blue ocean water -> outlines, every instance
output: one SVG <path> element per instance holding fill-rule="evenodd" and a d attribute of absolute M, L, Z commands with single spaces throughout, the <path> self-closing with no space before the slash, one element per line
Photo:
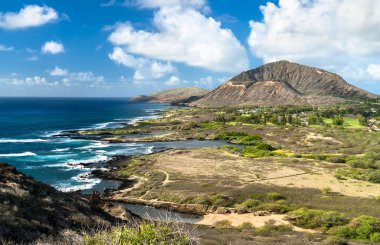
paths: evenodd
<path fill-rule="evenodd" d="M 157 110 L 166 108 L 166 105 L 149 103 L 134 103 L 122 98 L 0 98 L 0 162 L 5 162 L 14 165 L 20 171 L 64 191 L 89 189 L 100 183 L 99 179 L 91 178 L 88 174 L 94 169 L 83 166 L 87 163 L 100 162 L 107 160 L 116 155 L 130 155 L 147 153 L 151 151 L 152 145 L 131 143 L 121 144 L 112 144 L 103 142 L 87 140 L 77 140 L 66 137 L 57 137 L 53 136 L 64 130 L 71 130 L 97 128 L 116 128 L 139 119 L 156 117 Z"/>

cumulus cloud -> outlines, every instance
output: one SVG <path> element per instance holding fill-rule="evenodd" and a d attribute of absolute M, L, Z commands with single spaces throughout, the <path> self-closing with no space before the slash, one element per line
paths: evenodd
<path fill-rule="evenodd" d="M 69 72 L 68 71 L 67 69 L 63 69 L 56 66 L 53 70 L 50 71 L 50 75 L 53 76 L 67 76 Z"/>
<path fill-rule="evenodd" d="M 0 43 L 0 52 L 5 51 L 13 51 L 14 49 L 14 47 L 2 45 Z"/>
<path fill-rule="evenodd" d="M 0 28 L 11 30 L 20 29 L 25 29 L 25 28 L 41 26 L 54 21 L 58 19 L 58 13 L 54 9 L 47 6 L 30 5 L 26 5 L 18 12 L 5 12 L 7 13 L 0 12 Z"/>
<path fill-rule="evenodd" d="M 118 64 L 124 65 L 126 67 L 131 68 L 135 70 L 134 79 L 138 80 L 157 79 L 161 78 L 176 71 L 176 68 L 169 62 L 164 63 L 156 61 L 141 57 L 136 57 L 133 55 L 127 53 L 123 48 L 119 47 L 115 47 L 112 53 L 109 54 L 109 58 Z"/>
<path fill-rule="evenodd" d="M 369 64 L 367 68 L 367 73 L 375 79 L 376 79 L 380 80 L 380 64 Z"/>
<path fill-rule="evenodd" d="M 171 0 L 167 1 L 159 0 L 140 0 L 139 4 L 144 7 L 154 8 L 158 8 L 154 15 L 153 24 L 157 31 L 153 32 L 142 30 L 137 30 L 129 23 L 119 23 L 109 37 L 109 41 L 116 46 L 122 46 L 127 53 L 135 55 L 140 55 L 150 59 L 183 63 L 195 67 L 199 67 L 218 72 L 237 72 L 248 68 L 248 60 L 245 48 L 241 44 L 236 38 L 231 30 L 222 28 L 221 23 L 210 17 L 204 15 L 196 8 L 204 5 L 204 1 L 197 0 L 191 1 Z"/>
<path fill-rule="evenodd" d="M 47 54 L 57 54 L 65 52 L 65 50 L 63 44 L 53 41 L 48 41 L 43 45 L 41 49 L 42 53 Z"/>
<path fill-rule="evenodd" d="M 164 84 L 168 86 L 176 86 L 182 83 L 181 82 L 181 81 L 179 77 L 175 76 L 171 76 Z"/>
<path fill-rule="evenodd" d="M 250 21 L 251 33 L 248 40 L 252 53 L 266 62 L 284 59 L 314 65 L 318 65 L 336 72 L 344 72 L 343 76 L 353 79 L 358 76 L 373 80 L 374 74 L 373 69 L 366 69 L 370 63 L 380 63 L 380 34 L 379 30 L 380 24 L 380 1 L 374 0 L 341 0 L 337 1 L 329 0 L 280 0 L 278 5 L 269 2 L 264 6 L 260 6 L 264 17 L 262 21 Z"/>

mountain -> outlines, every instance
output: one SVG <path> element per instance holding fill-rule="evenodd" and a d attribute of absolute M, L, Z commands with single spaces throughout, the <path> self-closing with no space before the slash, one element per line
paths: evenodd
<path fill-rule="evenodd" d="M 228 81 L 198 100 L 189 104 L 193 106 L 204 107 L 238 106 L 249 105 L 319 105 L 341 102 L 346 99 L 363 98 L 376 98 L 377 96 L 373 94 L 349 84 L 341 77 L 336 74 L 314 67 L 310 67 L 287 61 L 278 61 L 261 66 L 255 69 L 244 72 Z"/>
<path fill-rule="evenodd" d="M 17 243 L 23 243 L 28 244 L 44 236 L 52 236 L 57 235 L 69 230 L 77 230 L 86 227 L 95 227 L 102 225 L 105 227 L 116 220 L 97 207 L 96 202 L 91 201 L 76 193 L 65 193 L 58 191 L 54 188 L 30 178 L 19 172 L 12 166 L 0 162 L 0 244 L 2 244 L 3 239 Z"/>
<path fill-rule="evenodd" d="M 188 103 L 196 100 L 200 98 L 209 92 L 208 90 L 203 89 L 196 87 L 180 87 L 178 88 L 177 88 L 161 91 L 157 93 L 150 95 L 144 95 L 138 96 L 133 98 L 132 101 L 137 102 L 146 102 L 169 103 Z"/>

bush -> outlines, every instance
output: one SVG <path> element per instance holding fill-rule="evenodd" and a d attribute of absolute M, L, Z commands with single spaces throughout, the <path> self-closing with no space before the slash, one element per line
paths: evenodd
<path fill-rule="evenodd" d="M 284 197 L 280 194 L 276 192 L 270 192 L 266 194 L 266 197 L 271 200 L 277 201 L 278 200 L 282 200 L 286 198 Z"/>
<path fill-rule="evenodd" d="M 245 146 L 243 149 L 243 156 L 246 157 L 256 158 L 265 157 L 275 156 L 277 155 L 276 153 L 272 151 L 259 149 L 260 148 L 256 147 Z"/>
<path fill-rule="evenodd" d="M 376 233 L 372 233 L 370 237 L 370 239 L 372 242 L 376 242 L 380 243 L 380 232 L 374 232 Z"/>
<path fill-rule="evenodd" d="M 380 221 L 375 218 L 371 216 L 369 216 L 363 215 L 353 220 L 350 224 L 350 228 L 351 226 L 354 231 L 356 240 L 357 239 L 364 239 L 362 240 L 370 239 L 371 235 L 374 233 L 380 232 Z"/>
<path fill-rule="evenodd" d="M 291 209 L 287 206 L 282 204 L 276 203 L 266 203 L 258 206 L 255 210 L 267 211 L 275 213 L 283 214 L 288 212 Z"/>
<path fill-rule="evenodd" d="M 108 244 L 112 245 L 125 244 L 131 245 L 152 244 L 168 244 L 185 245 L 192 244 L 192 239 L 188 233 L 172 225 L 164 223 L 149 223 L 145 222 L 134 227 L 129 227 L 125 226 L 121 228 L 117 228 L 111 231 L 107 231 L 99 232 L 95 234 L 91 235 L 86 235 L 84 238 L 84 244 L 89 245 L 99 245 Z"/>
<path fill-rule="evenodd" d="M 350 238 L 354 237 L 354 231 L 348 227 L 346 226 L 338 226 L 331 228 L 328 233 L 336 237 L 346 238 Z"/>
<path fill-rule="evenodd" d="M 341 213 L 333 211 L 328 211 L 309 209 L 299 209 L 289 213 L 289 219 L 294 225 L 305 228 L 312 229 L 322 228 L 323 229 L 327 229 L 331 228 L 335 226 L 340 226 L 348 224 L 349 220 L 347 216 Z"/>
<path fill-rule="evenodd" d="M 232 226 L 231 222 L 227 220 L 224 220 L 216 222 L 214 226 L 215 226 L 216 229 L 224 229 L 231 228 Z"/>
<path fill-rule="evenodd" d="M 254 234 L 264 236 L 271 236 L 277 234 L 281 234 L 288 233 L 293 231 L 293 227 L 289 225 L 278 225 L 278 226 L 270 224 L 268 224 L 264 226 L 256 229 L 254 232 Z"/>
<path fill-rule="evenodd" d="M 221 133 L 215 137 L 215 140 L 236 140 L 246 136 L 248 136 L 248 134 L 243 132 L 223 132 Z"/>
<path fill-rule="evenodd" d="M 239 204 L 240 207 L 244 207 L 251 208 L 258 206 L 262 203 L 261 201 L 254 199 L 248 199 L 243 202 L 244 203 Z"/>

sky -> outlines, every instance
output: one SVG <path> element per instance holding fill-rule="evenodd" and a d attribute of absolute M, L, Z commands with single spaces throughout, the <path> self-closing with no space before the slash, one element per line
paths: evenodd
<path fill-rule="evenodd" d="M 350 83 L 374 93 L 380 94 L 380 13 L 380 1 L 376 0 L 166 0 L 26 0 L 0 0 L 0 96 L 103 97 L 129 97 L 181 86 L 195 86 L 212 89 L 238 74 L 266 63 L 281 60 L 285 60 L 322 68 L 340 75 Z"/>

